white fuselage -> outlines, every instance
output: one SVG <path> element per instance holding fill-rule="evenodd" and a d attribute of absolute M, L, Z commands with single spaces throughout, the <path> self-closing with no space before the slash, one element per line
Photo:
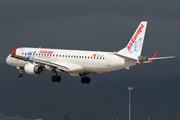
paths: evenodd
<path fill-rule="evenodd" d="M 38 48 L 18 48 L 16 52 L 17 55 L 30 58 L 44 61 L 48 61 L 48 62 L 62 65 L 72 68 L 77 66 L 81 66 L 83 68 L 78 71 L 78 69 L 73 71 L 73 68 L 70 72 L 70 73 L 77 72 L 86 72 L 103 73 L 117 70 L 129 67 L 137 64 L 137 61 L 132 61 L 116 55 L 112 52 L 89 51 L 75 50 L 54 49 Z M 11 57 L 11 53 L 7 58 L 6 61 L 9 65 L 21 67 L 23 68 L 28 62 L 28 61 L 16 59 L 16 58 Z"/>

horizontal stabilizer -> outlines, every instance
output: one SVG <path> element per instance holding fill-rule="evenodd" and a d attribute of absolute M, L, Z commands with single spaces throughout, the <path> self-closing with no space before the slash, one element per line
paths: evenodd
<path fill-rule="evenodd" d="M 150 63 L 154 60 L 163 59 L 175 58 L 175 56 L 170 56 L 166 57 L 162 57 L 150 58 L 147 59 L 148 61 L 142 63 Z"/>
<path fill-rule="evenodd" d="M 160 57 L 152 58 L 148 58 L 148 60 L 153 60 L 162 59 L 175 58 L 175 56 L 170 56 L 168 57 Z"/>
<path fill-rule="evenodd" d="M 143 62 L 144 63 L 150 63 L 154 60 L 162 59 L 175 58 L 175 56 L 162 57 L 154 57 L 157 55 L 157 51 L 153 56 L 152 58 L 147 58 L 147 61 Z"/>

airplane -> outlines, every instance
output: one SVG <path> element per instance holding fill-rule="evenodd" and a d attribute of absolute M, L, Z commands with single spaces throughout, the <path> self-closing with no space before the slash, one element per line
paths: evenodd
<path fill-rule="evenodd" d="M 41 73 L 45 69 L 46 69 L 56 74 L 51 77 L 52 82 L 58 82 L 58 84 L 61 80 L 61 78 L 57 73 L 59 72 L 64 73 L 68 73 L 72 76 L 78 77 L 82 77 L 80 81 L 84 84 L 89 84 L 91 80 L 90 79 L 87 75 L 88 74 L 92 72 L 95 73 L 99 74 L 118 70 L 123 69 L 129 69 L 129 67 L 145 63 L 150 63 L 154 60 L 159 59 L 174 58 L 174 56 L 164 57 L 155 57 L 157 53 L 157 51 L 152 58 L 141 56 L 141 53 L 143 45 L 146 29 L 147 25 L 147 21 L 142 21 L 137 28 L 132 37 L 125 48 L 122 49 L 117 52 L 109 52 L 93 51 L 73 50 L 57 49 L 39 48 L 35 48 L 25 47 L 17 48 L 17 43 L 12 53 L 8 55 L 6 59 L 6 63 L 12 66 L 14 66 L 19 70 L 18 77 L 22 77 L 22 68 L 28 74 L 37 75 Z"/>

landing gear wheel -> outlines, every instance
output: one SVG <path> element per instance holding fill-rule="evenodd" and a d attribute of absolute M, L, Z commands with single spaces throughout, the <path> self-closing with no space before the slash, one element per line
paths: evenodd
<path fill-rule="evenodd" d="M 18 77 L 21 77 L 24 76 L 20 73 L 18 73 Z"/>
<path fill-rule="evenodd" d="M 61 81 L 61 77 L 59 76 L 57 76 L 57 82 L 59 83 Z"/>
<path fill-rule="evenodd" d="M 58 84 L 61 80 L 61 77 L 59 76 L 54 76 L 56 75 L 52 76 L 52 82 L 58 82 Z"/>
<path fill-rule="evenodd" d="M 87 78 L 83 77 L 81 79 L 82 84 L 85 84 L 86 83 L 86 79 Z"/>
<path fill-rule="evenodd" d="M 88 77 L 82 77 L 81 80 L 82 84 L 86 84 L 84 83 L 89 84 L 90 82 L 90 78 Z"/>
<path fill-rule="evenodd" d="M 90 78 L 88 76 L 86 79 L 86 83 L 89 84 L 90 82 Z"/>
<path fill-rule="evenodd" d="M 58 78 L 56 76 L 52 76 L 52 82 L 56 82 L 56 78 Z"/>

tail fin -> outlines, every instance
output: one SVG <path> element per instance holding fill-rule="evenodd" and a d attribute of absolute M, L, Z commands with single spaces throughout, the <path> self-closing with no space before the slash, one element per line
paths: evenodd
<path fill-rule="evenodd" d="M 141 53 L 143 45 L 145 33 L 146 31 L 147 21 L 142 21 L 139 25 L 132 37 L 126 47 L 116 53 L 128 56 L 133 56 L 131 57 L 136 56 L 141 56 Z"/>

